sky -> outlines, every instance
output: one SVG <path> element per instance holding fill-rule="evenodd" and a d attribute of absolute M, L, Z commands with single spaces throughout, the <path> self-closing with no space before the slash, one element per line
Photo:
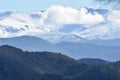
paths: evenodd
<path fill-rule="evenodd" d="M 92 0 L 0 0 L 0 12 L 9 11 L 21 11 L 25 12 L 36 11 L 40 11 L 45 10 L 49 7 L 53 5 L 57 5 L 66 6 L 64 7 L 68 6 L 78 9 L 80 9 L 82 7 L 87 7 L 98 8 L 102 6 L 98 5 L 96 1 Z"/>

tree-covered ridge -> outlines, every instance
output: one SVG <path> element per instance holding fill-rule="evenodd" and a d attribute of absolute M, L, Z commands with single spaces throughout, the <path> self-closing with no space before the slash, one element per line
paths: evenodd
<path fill-rule="evenodd" d="M 0 80 L 120 80 L 120 62 L 108 63 L 109 64 L 95 65 L 88 65 L 76 60 L 66 56 L 60 53 L 46 52 L 48 51 L 40 52 L 31 52 L 23 51 L 20 49 L 10 46 L 5 45 L 0 47 Z"/>

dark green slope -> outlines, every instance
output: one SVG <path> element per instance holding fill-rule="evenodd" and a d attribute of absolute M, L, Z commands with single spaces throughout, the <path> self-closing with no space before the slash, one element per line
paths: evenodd
<path fill-rule="evenodd" d="M 90 65 L 94 65 L 105 64 L 110 63 L 110 61 L 103 60 L 98 58 L 85 58 L 77 60 L 79 61 L 86 64 Z"/>
<path fill-rule="evenodd" d="M 80 73 L 80 74 L 73 77 L 72 80 L 120 80 L 120 62 L 115 62 L 117 63 L 112 63 L 103 65 L 91 66 L 92 67 L 87 70 L 86 69 L 84 73 Z"/>
<path fill-rule="evenodd" d="M 43 52 L 25 52 L 21 50 L 14 47 L 9 46 L 5 45 L 7 46 L 1 46 L 0 49 L 0 80 L 2 79 L 5 80 L 38 80 L 42 77 L 40 76 L 43 75 L 47 73 L 48 74 L 60 75 L 64 75 L 69 76 L 78 74 L 78 73 L 83 71 L 86 67 L 86 65 L 81 63 L 60 53 Z M 7 77 L 9 79 L 6 79 Z M 3 79 L 4 77 L 5 79 Z"/>
<path fill-rule="evenodd" d="M 0 47 L 0 80 L 120 80 L 120 62 L 111 63 L 107 64 L 97 65 L 88 65 L 84 64 L 79 61 L 75 60 L 60 53 L 46 52 L 25 52 L 20 49 L 13 47 L 5 45 Z"/>

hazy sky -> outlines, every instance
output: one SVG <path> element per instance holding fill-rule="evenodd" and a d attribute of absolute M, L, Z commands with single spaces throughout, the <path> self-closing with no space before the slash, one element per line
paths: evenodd
<path fill-rule="evenodd" d="M 66 6 L 70 6 L 77 9 L 80 9 L 80 7 L 91 7 L 98 8 L 98 4 L 95 4 L 97 3 L 93 0 L 0 0 L 0 12 L 3 11 L 23 11 L 27 12 L 40 10 L 44 10 L 53 5 L 59 5 Z"/>

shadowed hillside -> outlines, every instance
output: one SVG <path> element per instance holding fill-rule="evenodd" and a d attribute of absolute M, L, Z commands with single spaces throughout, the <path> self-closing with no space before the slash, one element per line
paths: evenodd
<path fill-rule="evenodd" d="M 79 61 L 75 60 L 60 53 L 45 52 L 29 52 L 25 51 L 25 52 L 20 49 L 10 46 L 5 45 L 0 47 L 0 80 L 120 80 L 120 62 L 112 63 L 101 65 L 86 65 L 82 63 Z"/>
<path fill-rule="evenodd" d="M 103 59 L 93 58 L 85 58 L 78 60 L 79 61 L 86 64 L 91 65 L 95 65 L 104 64 L 111 63 L 109 61 L 101 60 Z"/>

